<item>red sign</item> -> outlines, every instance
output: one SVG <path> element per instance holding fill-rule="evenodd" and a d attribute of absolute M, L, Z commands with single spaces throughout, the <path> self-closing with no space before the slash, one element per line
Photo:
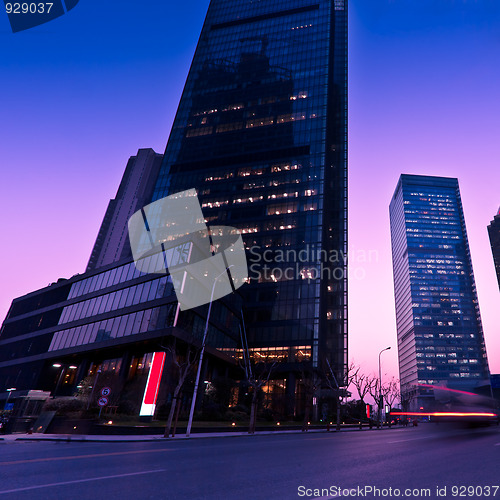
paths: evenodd
<path fill-rule="evenodd" d="M 98 405 L 102 407 L 106 406 L 107 405 L 109 401 L 107 397 L 101 397 L 98 401 Z"/>
<path fill-rule="evenodd" d="M 105 387 L 101 389 L 101 395 L 104 396 L 109 396 L 111 392 L 111 389 L 109 387 Z"/>
<path fill-rule="evenodd" d="M 155 404 L 165 359 L 165 352 L 156 352 L 154 354 L 151 366 L 144 398 L 144 404 Z"/>

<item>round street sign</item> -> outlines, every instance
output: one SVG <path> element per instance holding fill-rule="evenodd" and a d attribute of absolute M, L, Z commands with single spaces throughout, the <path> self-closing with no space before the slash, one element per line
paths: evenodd
<path fill-rule="evenodd" d="M 106 397 L 101 397 L 98 401 L 98 405 L 102 407 L 107 405 L 108 403 L 108 398 Z"/>
<path fill-rule="evenodd" d="M 101 394 L 103 396 L 109 396 L 111 392 L 111 389 L 108 387 L 104 387 L 103 389 L 102 387 Z"/>

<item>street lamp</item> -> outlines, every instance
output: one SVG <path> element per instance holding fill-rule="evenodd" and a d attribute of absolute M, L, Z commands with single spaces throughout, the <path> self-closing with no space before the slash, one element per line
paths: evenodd
<path fill-rule="evenodd" d="M 6 410 L 10 396 L 11 396 L 11 392 L 16 390 L 16 388 L 9 388 L 5 391 L 9 393 L 8 394 L 5 405 L 4 406 L 4 411 Z"/>
<path fill-rule="evenodd" d="M 378 362 L 379 374 L 379 399 L 378 403 L 379 411 L 379 426 L 383 425 L 382 424 L 382 392 L 381 371 L 381 355 L 383 352 L 391 349 L 391 347 L 390 346 L 380 351 L 379 356 Z"/>
<path fill-rule="evenodd" d="M 203 358 L 204 354 L 206 339 L 208 331 L 209 321 L 212 305 L 214 292 L 216 284 L 219 278 L 225 274 L 234 265 L 230 265 L 214 279 L 214 280 L 211 292 L 211 296 L 206 321 L 203 337 L 202 344 L 195 383 L 191 405 L 188 423 L 186 431 L 186 437 L 190 437 L 190 435 L 196 402 L 197 394 L 201 372 Z"/>

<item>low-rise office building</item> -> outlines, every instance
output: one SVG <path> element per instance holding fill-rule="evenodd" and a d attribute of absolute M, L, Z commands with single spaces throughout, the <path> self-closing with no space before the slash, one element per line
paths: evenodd
<path fill-rule="evenodd" d="M 18 391 L 32 389 L 50 391 L 53 396 L 70 396 L 82 388 L 82 384 L 112 387 L 109 405 L 116 407 L 123 406 L 128 413 L 138 413 L 154 352 L 168 352 L 168 347 L 175 344 L 178 355 L 182 358 L 189 345 L 201 346 L 208 305 L 185 311 L 180 311 L 170 276 L 165 271 L 162 252 L 145 256 L 140 266 L 129 260 L 117 262 L 69 279 L 61 279 L 47 287 L 14 299 L 0 332 L 0 394 L 12 388 Z M 236 355 L 240 316 L 236 304 L 238 299 L 234 296 L 227 300 L 222 299 L 214 303 L 211 311 L 202 381 L 210 381 L 214 377 L 226 377 L 237 369 Z M 176 382 L 176 373 L 167 354 L 158 396 L 158 405 L 168 401 Z"/>

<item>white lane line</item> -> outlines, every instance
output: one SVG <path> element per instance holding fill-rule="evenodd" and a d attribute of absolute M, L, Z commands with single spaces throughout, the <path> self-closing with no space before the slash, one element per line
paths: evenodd
<path fill-rule="evenodd" d="M 430 439 L 434 439 L 437 437 L 435 436 L 425 436 L 421 437 L 408 439 L 400 440 L 389 441 L 388 444 L 400 443 L 405 442 L 420 440 Z"/>
<path fill-rule="evenodd" d="M 165 469 L 159 469 L 147 471 L 113 475 L 82 479 L 62 482 L 52 483 L 40 485 L 26 487 L 0 491 L 0 494 L 4 494 L 13 493 L 32 490 L 53 487 L 73 484 L 103 480 L 133 476 L 164 472 L 167 470 Z"/>

